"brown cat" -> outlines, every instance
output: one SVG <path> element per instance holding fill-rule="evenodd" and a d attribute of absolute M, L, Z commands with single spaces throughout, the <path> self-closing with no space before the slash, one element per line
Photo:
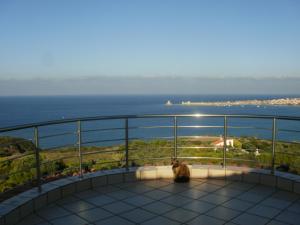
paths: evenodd
<path fill-rule="evenodd" d="M 178 160 L 173 160 L 172 163 L 172 168 L 174 176 L 174 181 L 179 183 L 188 182 L 189 182 L 190 178 L 190 172 L 188 167 L 185 163 L 181 162 L 180 164 Z"/>

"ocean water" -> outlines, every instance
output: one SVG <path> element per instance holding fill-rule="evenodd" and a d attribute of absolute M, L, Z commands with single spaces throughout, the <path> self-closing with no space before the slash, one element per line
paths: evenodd
<path fill-rule="evenodd" d="M 220 101 L 235 100 L 258 99 L 267 99 L 287 97 L 300 97 L 298 96 L 265 96 L 244 95 L 224 96 L 218 95 L 200 96 L 194 95 L 190 96 L 184 95 L 166 96 L 168 95 L 138 96 L 49 96 L 27 97 L 0 97 L 0 127 L 5 127 L 23 124 L 53 120 L 104 115 L 132 115 L 155 114 L 189 114 L 193 113 L 210 114 L 238 114 L 271 115 L 300 116 L 300 106 L 239 106 L 223 107 L 201 106 L 184 106 L 180 105 L 166 106 L 165 104 L 167 100 L 177 103 L 184 101 Z M 271 133 L 272 121 L 252 119 L 231 119 L 227 122 L 229 126 L 238 126 L 249 127 L 240 129 L 229 128 L 228 134 L 234 136 L 246 136 L 248 135 L 271 139 Z M 76 142 L 76 123 L 73 124 L 49 126 L 40 128 L 40 137 L 58 133 L 70 132 L 69 136 L 60 136 L 53 138 L 41 138 L 41 144 L 47 147 L 54 147 L 58 144 L 72 144 Z M 132 128 L 129 134 L 130 138 L 156 138 L 158 137 L 171 138 L 173 134 L 173 129 L 144 129 Z M 124 136 L 124 130 L 116 130 L 114 131 L 84 132 L 83 136 L 84 142 L 95 142 L 95 144 L 104 143 L 96 141 L 116 139 Z M 223 118 L 178 118 L 178 126 L 184 125 L 223 126 Z M 222 135 L 224 129 L 220 128 L 204 128 L 200 129 L 182 128 L 178 130 L 178 135 Z M 124 127 L 124 121 L 120 120 L 112 121 L 94 122 L 85 122 L 81 125 L 83 130 L 108 128 L 111 127 L 117 128 Z M 129 121 L 129 127 L 153 125 L 165 125 L 169 126 L 173 125 L 173 118 L 165 119 L 138 119 Z M 295 130 L 300 131 L 300 122 L 282 121 L 278 121 L 278 128 L 282 130 Z M 280 131 L 277 138 L 290 141 L 300 141 L 300 133 L 296 132 Z M 7 135 L 24 137 L 30 139 L 33 135 L 32 129 L 13 132 L 8 132 L 0 135 Z M 112 141 L 104 144 L 120 143 L 117 141 Z M 253 126 L 257 127 L 252 129 Z"/>

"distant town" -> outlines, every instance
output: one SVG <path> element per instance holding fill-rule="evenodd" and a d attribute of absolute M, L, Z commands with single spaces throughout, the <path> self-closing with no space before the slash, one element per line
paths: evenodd
<path fill-rule="evenodd" d="M 296 105 L 294 106 L 300 105 L 300 98 L 281 98 L 279 99 L 257 100 L 258 99 L 250 100 L 244 100 L 230 101 L 226 101 L 206 102 L 202 102 L 182 101 L 179 105 L 192 106 L 235 106 L 254 105 L 260 106 L 265 105 Z M 174 104 L 170 100 L 169 99 L 165 104 L 169 106 Z"/>

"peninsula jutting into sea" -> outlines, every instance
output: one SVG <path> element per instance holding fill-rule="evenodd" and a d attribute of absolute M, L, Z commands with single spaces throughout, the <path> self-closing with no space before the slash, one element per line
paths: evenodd
<path fill-rule="evenodd" d="M 183 101 L 179 104 L 181 105 L 190 106 L 234 106 L 253 105 L 258 105 L 256 106 L 265 105 L 300 105 L 300 98 L 279 98 L 281 99 L 277 99 L 257 100 L 258 99 L 250 100 L 243 100 L 229 101 L 225 101 L 205 102 L 199 102 Z M 174 104 L 170 101 L 167 101 L 166 105 L 172 105 Z"/>

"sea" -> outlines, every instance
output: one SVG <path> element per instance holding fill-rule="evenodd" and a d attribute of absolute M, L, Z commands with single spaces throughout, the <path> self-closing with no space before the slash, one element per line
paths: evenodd
<path fill-rule="evenodd" d="M 254 105 L 236 106 L 186 106 L 178 104 L 167 106 L 165 102 L 180 103 L 184 101 L 226 101 L 260 99 L 267 99 L 300 97 L 296 95 L 116 95 L 110 96 L 102 95 L 96 96 L 18 96 L 0 97 L 0 128 L 46 121 L 85 117 L 119 115 L 175 114 L 220 114 L 261 115 L 300 116 L 300 106 L 258 106 Z M 108 128 L 124 128 L 124 120 L 111 120 L 107 121 L 98 121 L 82 122 L 81 126 L 82 134 L 82 143 L 86 145 L 106 145 L 121 144 L 125 134 L 124 130 L 120 129 L 108 130 Z M 172 139 L 174 134 L 174 118 L 159 118 L 155 119 L 129 119 L 129 139 L 139 139 L 149 140 L 159 138 Z M 204 136 L 208 135 L 219 136 L 223 135 L 224 118 L 178 118 L 177 123 L 178 127 L 177 134 L 181 136 Z M 51 148 L 76 144 L 78 123 L 71 123 L 39 127 L 40 144 L 45 148 Z M 263 119 L 243 119 L 229 118 L 227 122 L 228 126 L 228 136 L 253 136 L 268 139 L 272 139 L 272 121 Z M 300 121 L 277 121 L 278 131 L 276 137 L 279 140 L 295 142 L 300 142 Z M 0 133 L 1 136 L 15 136 L 33 140 L 33 129 L 27 129 L 9 132 Z M 200 128 L 181 127 L 193 125 L 204 126 Z M 163 128 L 155 128 L 155 126 L 167 126 Z"/>

